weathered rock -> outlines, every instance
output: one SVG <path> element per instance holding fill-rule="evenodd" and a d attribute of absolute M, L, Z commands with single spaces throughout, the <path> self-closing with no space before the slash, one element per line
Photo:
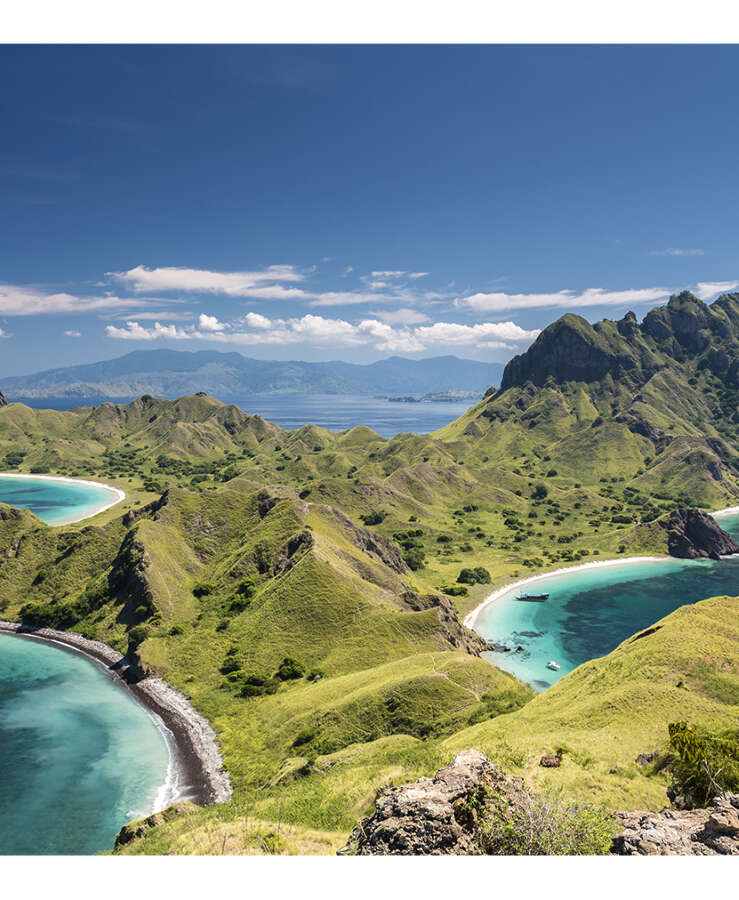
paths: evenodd
<path fill-rule="evenodd" d="M 636 757 L 635 762 L 640 765 L 645 766 L 653 762 L 659 757 L 660 753 L 657 749 L 648 753 L 641 753 Z"/>
<path fill-rule="evenodd" d="M 739 545 L 733 537 L 722 529 L 711 515 L 697 509 L 677 509 L 659 523 L 667 532 L 668 552 L 674 557 L 687 559 L 706 558 L 717 559 L 725 555 L 739 553 Z"/>
<path fill-rule="evenodd" d="M 392 541 L 379 533 L 359 525 L 353 521 L 338 509 L 330 506 L 322 507 L 327 513 L 331 514 L 347 533 L 347 535 L 354 545 L 364 552 L 372 554 L 393 571 L 402 575 L 410 573 L 410 569 L 404 561 L 399 546 Z"/>
<path fill-rule="evenodd" d="M 0 391 L 0 407 L 5 406 L 7 405 L 7 401 L 4 395 Z"/>
<path fill-rule="evenodd" d="M 485 754 L 477 750 L 466 750 L 459 753 L 449 766 L 442 768 L 431 778 L 421 778 L 416 782 L 383 790 L 378 797 L 374 814 L 358 823 L 340 855 L 476 855 L 480 854 L 475 835 L 475 829 L 482 801 L 487 790 L 494 790 L 513 803 L 524 789 L 522 779 L 506 776 L 501 768 L 492 764 Z"/>
<path fill-rule="evenodd" d="M 624 829 L 613 839 L 612 852 L 619 855 L 648 855 L 652 856 L 695 855 L 739 855 L 739 794 L 714 799 L 712 806 L 704 809 L 688 810 L 665 809 L 658 813 L 635 811 L 617 814 Z"/>
<path fill-rule="evenodd" d="M 647 753 L 641 753 L 636 757 L 635 761 L 638 765 L 645 766 L 655 761 L 659 755 L 659 751 L 657 750 Z"/>
<path fill-rule="evenodd" d="M 539 764 L 540 766 L 550 768 L 557 768 L 561 766 L 561 757 L 554 755 L 545 755 L 540 758 Z"/>
<path fill-rule="evenodd" d="M 195 804 L 184 801 L 172 805 L 161 811 L 144 818 L 125 824 L 118 833 L 115 843 L 115 848 L 125 845 L 137 839 L 144 837 L 151 829 L 177 817 L 190 814 L 199 808 Z"/>

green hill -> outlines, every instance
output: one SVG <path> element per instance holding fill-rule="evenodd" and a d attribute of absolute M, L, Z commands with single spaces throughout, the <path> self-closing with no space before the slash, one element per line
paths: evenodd
<path fill-rule="evenodd" d="M 201 393 L 169 401 L 152 397 L 55 413 L 13 403 L 0 407 L 0 467 L 99 478 L 126 490 L 124 503 L 77 525 L 50 529 L 29 513 L 0 505 L 0 612 L 4 618 L 77 630 L 130 654 L 185 692 L 215 728 L 235 790 L 233 803 L 174 817 L 125 852 L 210 852 L 222 839 L 242 850 L 275 847 L 274 822 L 288 823 L 295 847 L 324 853 L 338 846 L 384 782 L 427 775 L 449 758 L 450 749 L 477 744 L 508 768 L 614 804 L 662 804 L 665 784 L 636 768 L 632 758 L 665 742 L 665 724 L 678 714 L 698 722 L 727 721 L 736 705 L 737 645 L 735 601 L 720 598 L 677 611 L 655 632 L 585 665 L 533 700 L 531 690 L 478 657 L 482 642 L 459 622 L 491 589 L 513 577 L 589 558 L 667 552 L 666 533 L 657 523 L 678 506 L 729 507 L 739 498 L 737 431 L 737 296 L 728 294 L 709 307 L 683 293 L 638 323 L 633 317 L 593 325 L 569 314 L 545 330 L 528 352 L 508 363 L 502 384 L 458 420 L 433 435 L 402 434 L 387 440 L 363 426 L 338 434 L 309 425 L 290 433 Z M 537 757 L 556 743 L 566 747 L 562 768 L 544 775 Z M 462 568 L 484 572 L 477 584 L 459 583 Z"/>

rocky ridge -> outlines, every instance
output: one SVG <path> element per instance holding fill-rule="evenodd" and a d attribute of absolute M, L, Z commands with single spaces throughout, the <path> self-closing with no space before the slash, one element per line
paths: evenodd
<path fill-rule="evenodd" d="M 626 812 L 616 814 L 624 829 L 614 838 L 613 853 L 620 855 L 668 855 L 739 855 L 739 794 L 717 797 L 709 808 L 690 810 L 679 810 L 665 809 L 658 813 L 639 811 Z"/>
<path fill-rule="evenodd" d="M 384 789 L 377 797 L 373 814 L 359 821 L 339 855 L 481 855 L 480 828 L 484 821 L 487 798 L 496 797 L 510 811 L 526 803 L 528 792 L 522 779 L 508 775 L 481 751 L 472 749 L 459 752 L 449 765 L 437 771 L 433 778 L 423 777 L 412 783 Z M 612 841 L 611 853 L 615 855 L 739 855 L 739 795 L 716 798 L 709 808 L 685 811 L 665 809 L 660 812 L 635 811 L 614 813 L 614 819 L 622 828 Z"/>
<path fill-rule="evenodd" d="M 739 553 L 739 543 L 729 534 L 722 529 L 711 515 L 697 509 L 677 509 L 659 523 L 667 532 L 668 552 L 674 557 L 687 559 L 710 558 L 718 560 L 721 556 Z"/>

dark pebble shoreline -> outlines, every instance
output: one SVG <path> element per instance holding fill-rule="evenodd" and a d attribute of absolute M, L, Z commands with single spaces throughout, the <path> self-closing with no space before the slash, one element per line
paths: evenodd
<path fill-rule="evenodd" d="M 45 628 L 35 629 L 16 623 L 0 621 L 0 632 L 28 639 L 40 640 L 86 656 L 100 665 L 113 680 L 126 689 L 149 711 L 160 719 L 172 737 L 170 743 L 177 775 L 175 784 L 177 795 L 169 801 L 188 800 L 202 806 L 228 801 L 232 794 L 230 780 L 223 767 L 223 762 L 213 729 L 204 717 L 195 711 L 185 696 L 162 679 L 148 676 L 118 652 L 102 642 L 89 640 L 78 634 Z"/>

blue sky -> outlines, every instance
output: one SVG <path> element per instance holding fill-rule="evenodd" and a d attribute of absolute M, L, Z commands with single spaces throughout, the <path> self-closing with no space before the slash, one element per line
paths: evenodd
<path fill-rule="evenodd" d="M 237 350 L 258 358 L 374 360 L 389 355 L 428 356 L 447 354 L 501 362 L 525 348 L 541 328 L 568 310 L 594 320 L 644 312 L 686 286 L 708 300 L 739 285 L 736 218 L 739 129 L 735 106 L 739 50 L 735 47 L 629 46 L 168 46 L 4 47 L 0 55 L 0 110 L 4 127 L 0 150 L 0 376 L 106 358 L 142 348 Z"/>

